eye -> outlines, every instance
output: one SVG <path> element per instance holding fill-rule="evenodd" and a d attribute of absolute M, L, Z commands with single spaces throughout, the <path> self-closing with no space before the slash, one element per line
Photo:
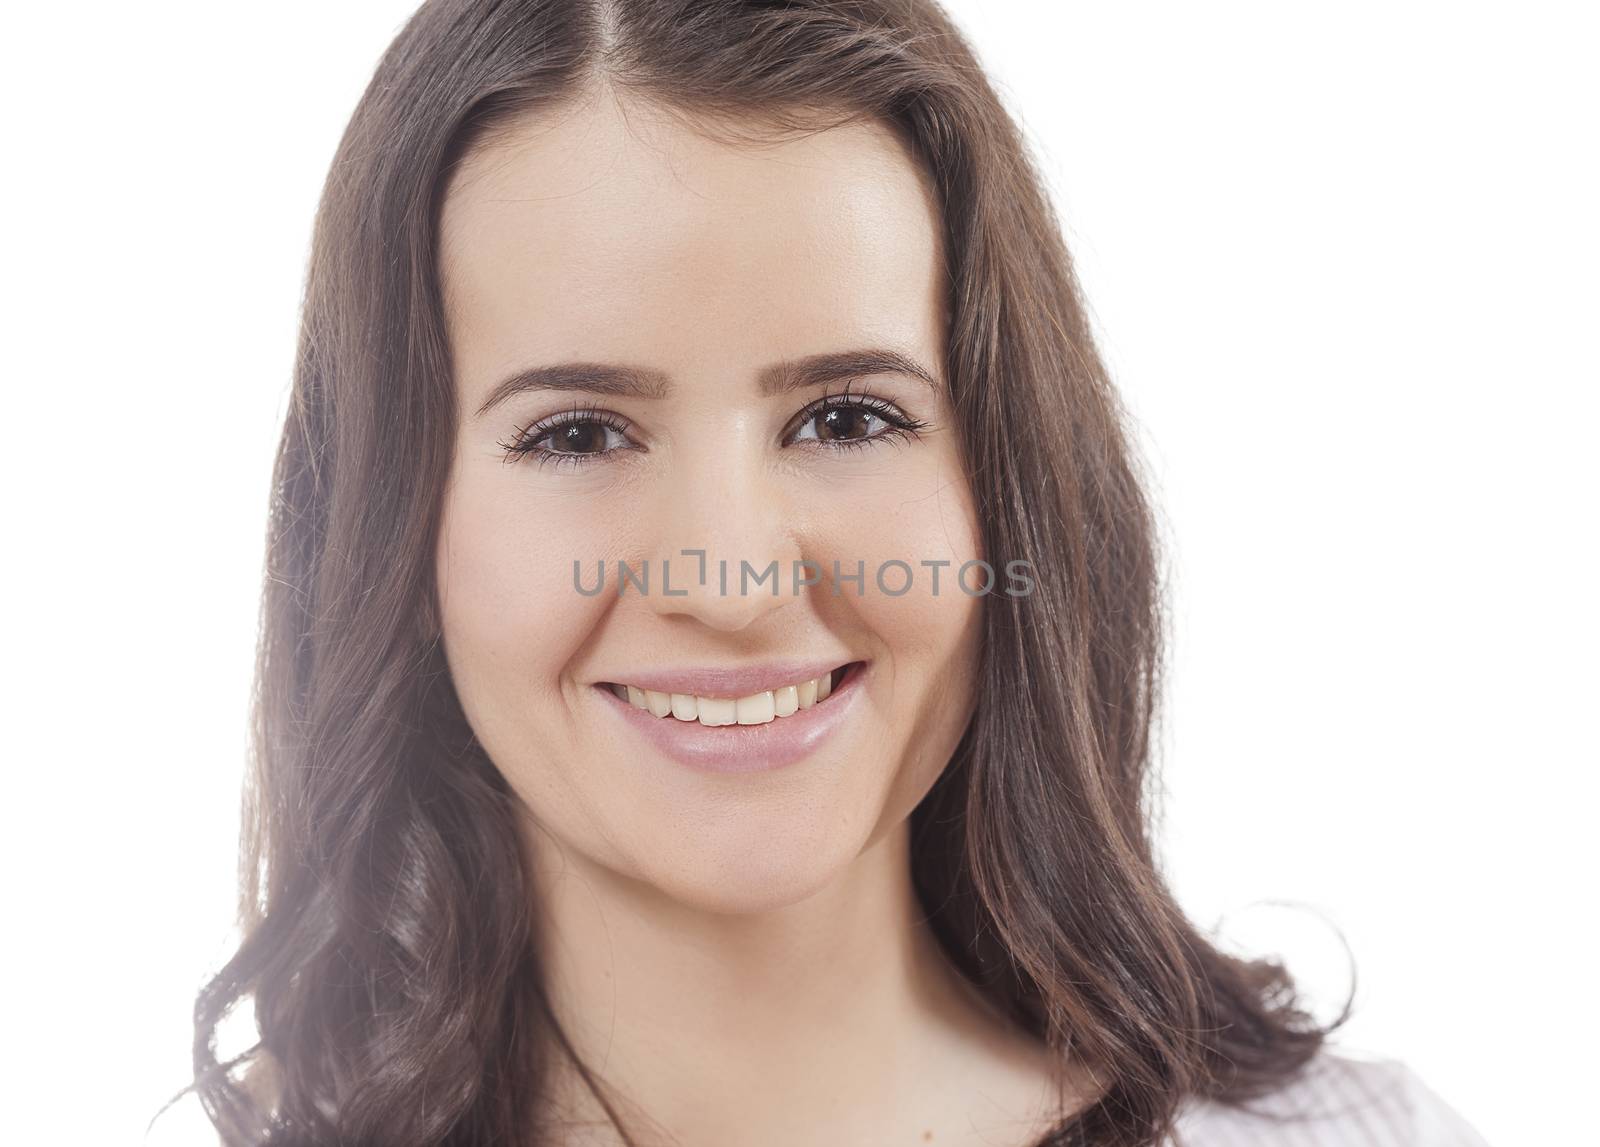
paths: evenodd
<path fill-rule="evenodd" d="M 926 424 L 901 412 L 892 404 L 870 396 L 851 396 L 847 394 L 827 396 L 801 413 L 798 422 L 798 431 L 791 440 L 817 443 L 817 447 L 832 449 L 857 448 L 890 439 L 914 437 Z"/>
<path fill-rule="evenodd" d="M 509 442 L 499 442 L 508 463 L 531 457 L 537 464 L 585 466 L 623 451 L 639 448 L 627 438 L 628 424 L 610 412 L 589 408 L 576 408 L 532 423 L 516 431 Z M 793 425 L 797 428 L 785 441 L 805 444 L 808 449 L 838 450 L 858 448 L 897 438 L 912 438 L 928 424 L 900 412 L 893 404 L 868 395 L 853 395 L 846 393 L 826 396 L 802 411 Z"/>
<path fill-rule="evenodd" d="M 500 443 L 507 462 L 530 457 L 541 465 L 585 465 L 615 451 L 633 448 L 626 438 L 627 425 L 611 413 L 583 407 L 541 420 L 518 430 L 509 442 Z"/>

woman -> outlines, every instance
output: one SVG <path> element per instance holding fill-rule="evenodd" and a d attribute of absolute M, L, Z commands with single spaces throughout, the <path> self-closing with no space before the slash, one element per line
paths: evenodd
<path fill-rule="evenodd" d="M 1144 792 L 1163 626 L 1151 516 L 1051 209 L 1015 130 L 953 25 L 927 0 L 795 3 L 432 0 L 385 55 L 340 144 L 318 217 L 294 390 L 275 472 L 240 949 L 197 1002 L 196 1089 L 230 1144 L 1216 1144 L 1264 1141 L 1290 1115 L 1301 1143 L 1481 1143 L 1400 1063 L 1335 1056 L 1307 1016 L 1283 967 L 1221 955 L 1181 913 L 1153 860 Z M 249 997 L 262 1038 L 241 1060 L 217 1063 L 217 1024 Z"/>

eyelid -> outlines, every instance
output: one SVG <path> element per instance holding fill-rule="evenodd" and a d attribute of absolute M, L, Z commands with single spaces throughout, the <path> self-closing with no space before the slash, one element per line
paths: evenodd
<path fill-rule="evenodd" d="M 572 423 L 597 422 L 623 433 L 632 426 L 627 420 L 611 411 L 584 404 L 575 405 L 531 421 L 518 428 L 514 435 L 519 439 L 529 435 L 539 436 Z"/>

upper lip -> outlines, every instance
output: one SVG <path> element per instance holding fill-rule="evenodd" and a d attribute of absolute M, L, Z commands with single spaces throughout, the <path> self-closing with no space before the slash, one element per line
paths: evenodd
<path fill-rule="evenodd" d="M 692 694 L 709 697 L 737 698 L 748 696 L 817 678 L 851 662 L 847 656 L 838 658 L 778 661 L 735 667 L 704 666 L 673 669 L 650 669 L 626 670 L 606 681 L 666 693 Z"/>

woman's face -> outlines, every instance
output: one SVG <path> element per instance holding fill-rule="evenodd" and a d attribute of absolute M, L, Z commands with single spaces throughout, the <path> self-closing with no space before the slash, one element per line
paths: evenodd
<path fill-rule="evenodd" d="M 711 142 L 648 107 L 603 96 L 522 128 L 472 154 L 453 178 L 441 219 L 441 273 L 454 359 L 459 428 L 436 559 L 445 651 L 464 711 L 482 745 L 527 808 L 539 846 L 644 883 L 684 903 L 725 912 L 783 906 L 818 890 L 909 814 L 947 763 L 971 713 L 983 577 L 969 569 L 964 592 L 955 577 L 963 563 L 983 557 L 956 429 L 942 389 L 945 330 L 937 211 L 919 171 L 886 128 L 861 123 L 790 142 L 737 147 Z M 884 367 L 819 383 L 802 369 L 815 355 L 886 349 L 924 367 L 939 385 Z M 859 662 L 833 696 L 804 707 L 796 676 Z M 678 708 L 662 717 L 621 700 L 608 685 L 652 685 Z M 592 366 L 626 366 L 647 378 L 644 389 L 624 387 Z M 619 560 L 650 580 L 617 593 Z M 588 364 L 553 376 L 523 373 L 565 364 Z M 692 673 L 754 669 L 749 677 Z M 685 712 L 689 693 L 712 699 Z M 829 395 L 845 406 L 816 412 Z M 775 688 L 770 715 L 759 693 Z"/>

